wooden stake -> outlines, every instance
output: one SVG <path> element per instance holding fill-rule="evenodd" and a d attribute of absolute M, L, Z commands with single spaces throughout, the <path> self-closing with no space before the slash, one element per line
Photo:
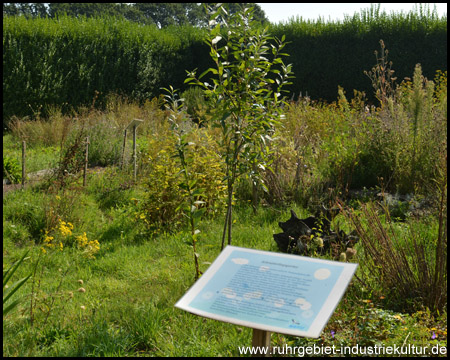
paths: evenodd
<path fill-rule="evenodd" d="M 134 183 L 136 183 L 137 168 L 136 167 L 136 160 L 137 156 L 136 151 L 136 130 L 137 126 L 135 125 L 134 124 L 133 131 L 133 153 L 134 171 Z"/>
<path fill-rule="evenodd" d="M 253 354 L 252 357 L 269 357 L 270 355 L 270 351 L 271 333 L 268 331 L 261 330 L 257 329 L 253 329 L 252 346 L 254 348 L 258 347 L 261 348 L 263 347 L 267 349 L 267 353 L 263 353 Z"/>
<path fill-rule="evenodd" d="M 83 182 L 83 186 L 86 186 L 86 180 L 88 164 L 88 160 L 89 142 L 89 137 L 86 137 L 86 143 L 85 158 L 84 171 Z"/>
<path fill-rule="evenodd" d="M 22 189 L 24 189 L 25 182 L 26 178 L 26 166 L 25 162 L 26 156 L 26 143 L 24 140 L 22 143 Z"/>
<path fill-rule="evenodd" d="M 137 164 L 136 139 L 136 132 L 137 126 L 141 124 L 144 121 L 140 119 L 133 119 L 130 124 L 126 127 L 125 131 L 124 142 L 124 151 L 125 149 L 126 139 L 127 129 L 129 129 L 133 128 L 133 156 L 134 170 L 134 174 L 133 179 L 135 184 L 136 182 L 137 168 Z M 122 153 L 122 158 L 124 157 Z"/>

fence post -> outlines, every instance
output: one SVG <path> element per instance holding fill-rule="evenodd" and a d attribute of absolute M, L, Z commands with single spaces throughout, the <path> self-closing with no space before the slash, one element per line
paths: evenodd
<path fill-rule="evenodd" d="M 88 164 L 88 160 L 89 142 L 89 136 L 87 136 L 86 139 L 86 143 L 85 158 L 84 171 L 83 182 L 83 186 L 86 186 L 86 180 Z"/>
<path fill-rule="evenodd" d="M 133 157 L 134 169 L 134 173 L 133 180 L 134 178 L 134 183 L 136 183 L 137 167 L 136 158 L 137 160 L 136 143 L 136 132 L 137 126 L 139 126 L 143 121 L 144 120 L 137 119 L 133 119 L 130 124 L 126 127 L 125 132 L 125 137 L 126 139 L 126 133 L 127 129 L 133 129 Z M 124 140 L 124 149 L 125 147 L 125 139 Z"/>
<path fill-rule="evenodd" d="M 25 182 L 26 178 L 26 162 L 25 164 L 26 158 L 26 141 L 22 141 L 22 189 L 24 189 Z"/>
<path fill-rule="evenodd" d="M 133 153 L 134 171 L 134 183 L 136 183 L 137 167 L 136 160 L 137 156 L 136 151 L 136 130 L 137 126 L 135 124 L 133 127 Z"/>
<path fill-rule="evenodd" d="M 125 129 L 124 134 L 123 148 L 122 152 L 121 163 L 121 167 L 119 168 L 123 169 L 124 161 L 125 150 L 126 144 L 127 133 L 127 129 Z"/>

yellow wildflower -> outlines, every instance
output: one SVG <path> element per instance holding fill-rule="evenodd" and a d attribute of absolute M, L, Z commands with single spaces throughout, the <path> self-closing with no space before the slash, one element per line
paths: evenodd
<path fill-rule="evenodd" d="M 73 225 L 70 223 L 66 223 L 66 222 L 59 219 L 59 229 L 62 235 L 64 236 L 68 236 L 72 235 L 72 233 Z"/>
<path fill-rule="evenodd" d="M 88 243 L 88 241 L 87 236 L 85 231 L 83 234 L 84 235 L 77 236 L 76 238 L 79 247 L 85 247 Z"/>
<path fill-rule="evenodd" d="M 52 240 L 55 238 L 51 236 L 49 236 L 47 235 L 47 231 L 46 234 L 44 238 L 44 244 L 45 246 L 50 248 L 54 246 L 54 243 L 53 245 Z"/>
<path fill-rule="evenodd" d="M 76 238 L 78 245 L 79 248 L 82 249 L 84 248 L 84 251 L 87 256 L 92 258 L 95 253 L 96 253 L 100 250 L 100 246 L 98 240 L 89 241 L 85 232 L 84 231 L 83 235 L 77 236 Z"/>

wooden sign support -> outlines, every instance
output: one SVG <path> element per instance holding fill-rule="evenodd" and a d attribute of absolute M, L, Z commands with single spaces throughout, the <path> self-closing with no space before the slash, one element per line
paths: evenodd
<path fill-rule="evenodd" d="M 264 348 L 268 349 L 266 353 L 261 353 L 253 354 L 253 357 L 269 357 L 270 355 L 270 351 L 271 333 L 268 331 L 256 329 L 255 328 L 253 329 L 252 346 L 254 349 L 259 348 Z"/>

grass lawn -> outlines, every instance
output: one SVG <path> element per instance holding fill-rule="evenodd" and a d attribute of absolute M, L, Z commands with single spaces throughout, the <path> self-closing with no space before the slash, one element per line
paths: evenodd
<path fill-rule="evenodd" d="M 93 175 L 89 179 L 90 186 L 84 190 L 59 195 L 47 194 L 31 189 L 19 190 L 9 194 L 3 199 L 3 254 L 4 268 L 20 257 L 26 249 L 30 249 L 29 257 L 16 273 L 14 279 L 22 278 L 31 272 L 35 275 L 17 293 L 22 303 L 3 320 L 3 356 L 239 356 L 239 346 L 251 346 L 251 329 L 202 318 L 176 309 L 174 305 L 194 282 L 195 271 L 192 250 L 185 232 L 162 233 L 148 239 L 133 215 L 133 198 L 122 206 L 100 209 L 94 190 L 95 178 L 103 175 Z M 296 338 L 279 334 L 272 334 L 272 346 L 279 346 L 388 346 L 413 344 L 417 347 L 446 346 L 446 313 L 436 318 L 425 311 L 408 314 L 394 312 L 384 307 L 385 299 L 375 296 L 370 289 L 365 289 L 354 279 L 319 339 Z M 65 246 L 63 250 L 49 249 L 44 255 L 41 243 L 35 242 L 32 235 L 41 219 L 37 209 L 39 204 L 48 203 L 58 196 L 67 196 L 59 201 L 74 204 L 73 216 L 74 222 L 73 234 L 87 233 L 88 239 L 99 239 L 100 249 L 92 258 L 85 257 L 73 246 Z M 250 206 L 238 205 L 233 228 L 233 245 L 270 251 L 278 251 L 272 235 L 280 230 L 277 223 L 288 218 L 289 208 L 261 207 L 255 216 Z M 220 247 L 223 218 L 200 221 L 201 234 L 198 243 L 200 269 L 204 271 L 220 252 Z M 294 209 L 300 216 L 307 215 L 306 211 L 293 204 Z M 137 199 L 142 190 L 138 186 L 132 192 Z M 63 211 L 65 206 L 59 205 L 58 210 Z"/>

